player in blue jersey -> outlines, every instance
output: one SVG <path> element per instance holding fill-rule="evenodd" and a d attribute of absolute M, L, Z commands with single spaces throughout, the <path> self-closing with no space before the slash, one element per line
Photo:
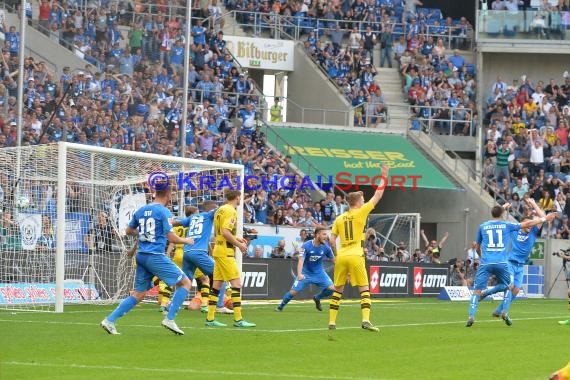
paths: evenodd
<path fill-rule="evenodd" d="M 136 267 L 134 292 L 128 297 L 106 318 L 101 322 L 101 326 L 110 334 L 117 335 L 115 321 L 127 313 L 142 300 L 152 285 L 152 280 L 155 275 L 162 280 L 170 287 L 177 286 L 176 290 L 173 295 L 167 316 L 162 320 L 162 326 L 179 335 L 184 335 L 183 331 L 179 329 L 174 320 L 176 314 L 186 298 L 192 285 L 191 281 L 173 261 L 165 255 L 167 241 L 177 244 L 193 244 L 193 238 L 182 238 L 175 235 L 170 220 L 172 216 L 169 210 L 165 207 L 171 198 L 171 187 L 166 183 L 161 183 L 161 189 L 155 190 L 155 199 L 153 203 L 145 205 L 136 211 L 126 230 L 126 234 L 134 236 L 138 235 L 138 250 L 136 256 Z"/>
<path fill-rule="evenodd" d="M 552 213 L 545 217 L 534 220 L 527 220 L 520 223 L 512 223 L 502 219 L 503 214 L 511 205 L 507 203 L 502 206 L 494 206 L 491 211 L 493 219 L 480 225 L 476 236 L 477 250 L 480 254 L 480 264 L 475 277 L 473 294 L 470 299 L 469 316 L 466 327 L 471 327 L 474 322 L 475 315 L 480 297 L 483 290 L 487 288 L 488 279 L 491 275 L 495 275 L 498 285 L 506 287 L 510 284 L 510 273 L 507 261 L 508 251 L 508 240 L 511 233 L 520 229 L 525 229 L 554 219 L 557 213 Z"/>
<path fill-rule="evenodd" d="M 331 248 L 325 244 L 327 240 L 326 230 L 322 228 L 316 228 L 313 239 L 303 244 L 297 267 L 297 278 L 294 282 L 292 288 L 284 296 L 280 304 L 276 307 L 275 311 L 282 311 L 286 304 L 303 290 L 307 285 L 312 284 L 316 285 L 321 289 L 320 293 L 313 297 L 317 310 L 322 311 L 320 299 L 332 295 L 334 291 L 334 286 L 332 281 L 323 268 L 323 260 L 327 258 L 334 262 L 335 258 Z"/>
<path fill-rule="evenodd" d="M 194 245 L 184 245 L 183 267 L 184 272 L 189 278 L 193 278 L 196 268 L 199 268 L 203 275 L 202 277 L 196 279 L 200 287 L 201 297 L 203 301 L 208 300 L 210 287 L 210 277 L 212 276 L 214 268 L 214 261 L 208 254 L 210 239 L 213 228 L 214 215 L 217 207 L 214 201 L 204 201 L 203 206 L 204 212 L 198 213 L 196 207 L 186 207 L 186 218 L 173 221 L 174 227 L 179 225 L 187 228 L 187 237 L 194 239 Z M 202 311 L 207 313 L 207 305 L 204 305 Z"/>
<path fill-rule="evenodd" d="M 504 295 L 503 301 L 493 313 L 494 317 L 501 317 L 509 327 L 512 323 L 508 314 L 511 302 L 515 299 L 521 288 L 524 275 L 524 265 L 527 261 L 530 255 L 533 246 L 541 227 L 542 223 L 531 227 L 522 228 L 518 231 L 512 233 L 511 238 L 511 250 L 508 257 L 508 264 L 510 269 L 511 281 L 509 288 Z M 533 207 L 537 218 L 542 218 L 546 216 L 544 212 L 536 203 L 534 199 L 530 198 L 526 201 Z M 525 217 L 522 221 L 534 219 L 532 217 Z"/>

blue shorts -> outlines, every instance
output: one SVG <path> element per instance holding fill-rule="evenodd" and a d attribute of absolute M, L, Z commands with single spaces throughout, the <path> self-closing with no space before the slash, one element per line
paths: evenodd
<path fill-rule="evenodd" d="M 214 260 L 208 255 L 206 251 L 192 250 L 184 251 L 182 267 L 184 273 L 191 279 L 194 277 L 194 273 L 197 267 L 207 276 L 212 277 L 214 269 Z"/>
<path fill-rule="evenodd" d="M 313 284 L 322 289 L 328 288 L 333 285 L 333 283 L 329 276 L 324 272 L 321 274 L 304 274 L 304 279 L 300 281 L 299 280 L 295 280 L 291 289 L 298 293 L 300 293 L 308 284 Z"/>
<path fill-rule="evenodd" d="M 521 289 L 523 281 L 524 275 L 524 264 L 512 261 L 509 261 L 509 267 L 511 278 L 510 284 L 519 289 Z"/>
<path fill-rule="evenodd" d="M 487 289 L 488 280 L 491 275 L 495 275 L 498 285 L 503 285 L 508 286 L 511 281 L 509 266 L 506 262 L 504 263 L 498 263 L 486 264 L 480 265 L 475 276 L 474 285 L 474 290 L 483 290 Z"/>
<path fill-rule="evenodd" d="M 135 283 L 134 290 L 138 292 L 144 292 L 148 290 L 152 287 L 152 279 L 155 275 L 171 287 L 180 282 L 185 276 L 181 269 L 169 258 L 163 254 L 152 254 L 139 252 L 136 256 L 136 262 Z"/>

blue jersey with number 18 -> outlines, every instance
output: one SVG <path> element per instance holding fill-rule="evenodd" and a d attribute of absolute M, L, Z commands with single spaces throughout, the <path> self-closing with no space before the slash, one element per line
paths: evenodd
<path fill-rule="evenodd" d="M 521 225 L 518 223 L 514 223 L 498 220 L 490 220 L 480 225 L 475 241 L 481 246 L 481 265 L 507 262 L 509 238 L 511 234 L 511 232 L 519 230 Z"/>
<path fill-rule="evenodd" d="M 184 248 L 185 251 L 193 250 L 208 251 L 208 248 L 213 227 L 214 216 L 216 209 L 214 210 L 191 215 L 191 216 L 179 220 L 182 226 L 187 227 L 187 237 L 194 239 L 194 245 L 185 245 Z"/>
<path fill-rule="evenodd" d="M 132 218 L 128 225 L 131 228 L 138 229 L 138 239 L 139 243 L 138 248 L 139 252 L 154 254 L 165 254 L 167 241 L 167 234 L 174 230 L 169 220 L 172 216 L 169 210 L 163 205 L 156 203 L 151 203 L 140 208 L 134 213 Z"/>

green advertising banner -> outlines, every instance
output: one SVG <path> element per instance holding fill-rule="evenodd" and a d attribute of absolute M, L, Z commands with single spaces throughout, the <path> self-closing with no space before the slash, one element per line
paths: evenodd
<path fill-rule="evenodd" d="M 400 183 L 405 188 L 457 189 L 458 188 L 410 143 L 402 136 L 356 132 L 336 131 L 332 130 L 277 127 L 272 127 L 266 130 L 267 141 L 283 153 L 290 155 L 294 164 L 298 166 L 301 171 L 314 177 L 315 170 L 311 169 L 311 165 L 327 177 L 332 176 L 336 183 L 355 183 L 359 181 L 364 184 L 364 177 L 372 178 L 381 174 L 381 167 L 383 163 L 388 164 L 390 168 L 388 185 L 396 189 L 401 188 Z M 373 183 L 379 184 L 378 177 Z"/>
<path fill-rule="evenodd" d="M 544 259 L 544 247 L 545 243 L 542 241 L 536 241 L 533 246 L 530 257 L 531 260 L 542 259 Z"/>

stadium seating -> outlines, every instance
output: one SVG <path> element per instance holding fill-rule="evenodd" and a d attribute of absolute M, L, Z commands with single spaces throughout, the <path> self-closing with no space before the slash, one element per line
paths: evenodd
<path fill-rule="evenodd" d="M 181 99 L 182 75 L 174 56 L 161 54 L 160 45 L 153 42 L 149 49 L 131 51 L 104 42 L 113 36 L 104 33 L 93 38 L 85 67 L 65 68 L 58 78 L 40 62 L 27 57 L 24 97 L 23 145 L 57 142 L 65 138 L 69 142 L 176 156 L 180 154 Z M 284 156 L 269 150 L 261 133 L 254 131 L 260 100 L 254 83 L 239 72 L 231 56 L 224 54 L 204 65 L 197 45 L 193 45 L 190 62 L 197 66 L 190 75 L 193 110 L 188 117 L 186 140 L 187 156 L 191 158 L 243 164 L 247 174 L 262 175 L 269 171 L 290 174 L 294 173 Z M 17 85 L 14 77 L 6 74 L 17 70 L 18 59 L 17 54 L 18 46 L 14 46 L 12 57 L 7 47 L 3 51 L 8 67 L 0 73 L 4 84 L 2 100 L 7 112 L 0 117 L 0 148 L 15 146 L 17 114 L 16 103 Z M 295 202 L 308 209 L 313 209 L 313 202 L 304 191 L 275 192 L 270 200 L 270 194 L 262 201 L 246 204 L 246 222 L 273 223 L 273 214 L 285 215 L 285 211 Z M 308 226 L 322 220 L 322 212 L 313 211 L 314 220 L 300 220 L 295 210 L 285 218 L 276 218 L 276 223 Z M 207 31 L 204 46 L 206 50 L 223 49 L 223 36 Z M 174 35 L 184 25 L 177 24 L 170 28 Z M 69 46 L 61 47 L 54 45 L 54 53 Z M 167 29 L 170 21 L 164 20 L 162 25 Z M 213 81 L 205 80 L 209 74 Z"/>

